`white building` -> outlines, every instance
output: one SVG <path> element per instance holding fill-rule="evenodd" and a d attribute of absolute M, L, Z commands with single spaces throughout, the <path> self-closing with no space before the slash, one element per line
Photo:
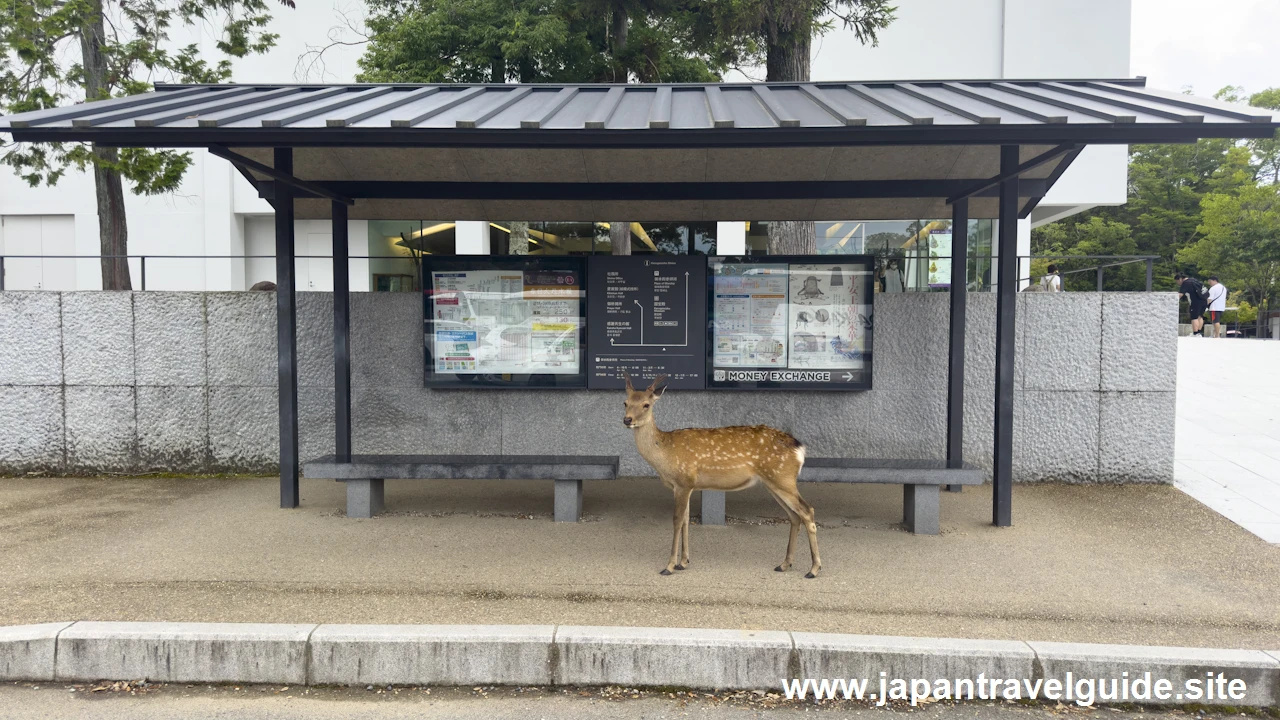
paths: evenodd
<path fill-rule="evenodd" d="M 879 47 L 863 47 L 847 32 L 838 30 L 815 42 L 813 80 L 1056 79 L 1129 77 L 1130 0 L 914 0 L 900 5 L 897 21 L 882 33 Z M 128 196 L 129 255 L 148 256 L 131 260 L 134 288 L 146 290 L 243 290 L 258 281 L 274 279 L 274 233 L 271 208 L 229 163 L 196 149 L 194 162 L 177 194 L 155 197 Z M 5 289 L 99 289 L 102 279 L 98 259 L 67 259 L 52 256 L 95 256 L 100 252 L 92 174 L 69 172 L 56 187 L 31 188 L 8 171 L 0 175 L 0 255 L 5 256 Z M 301 76 L 299 58 L 310 48 L 325 44 L 329 33 L 345 22 L 338 12 L 280 10 L 272 24 L 280 43 L 269 55 L 248 58 L 236 64 L 234 81 L 260 83 L 311 81 L 348 82 L 353 80 L 360 48 L 338 47 L 326 53 L 324 70 Z M 1019 228 L 1020 254 L 1030 253 L 1030 228 L 1098 205 L 1121 204 L 1126 201 L 1126 147 L 1097 146 L 1086 149 Z M 390 224 L 362 220 L 349 222 L 349 254 L 354 258 L 410 254 L 406 248 L 394 244 L 402 230 Z M 352 290 L 368 290 L 394 284 L 406 265 L 403 261 L 352 260 Z M 331 239 L 329 221 L 297 221 L 297 255 L 329 255 Z M 330 290 L 333 284 L 329 259 L 298 259 L 298 290 Z M 405 217 L 419 227 L 442 219 Z M 212 45 L 207 33 L 193 33 L 192 40 Z"/>

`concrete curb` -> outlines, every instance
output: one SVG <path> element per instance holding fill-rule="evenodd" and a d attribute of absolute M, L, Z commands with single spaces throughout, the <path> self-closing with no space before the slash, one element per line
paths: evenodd
<path fill-rule="evenodd" d="M 704 689 L 757 689 L 778 692 L 785 678 L 867 679 L 869 692 L 879 692 L 881 678 L 1015 681 L 1142 678 L 1169 679 L 1174 689 L 1169 698 L 1098 697 L 1100 703 L 1133 702 L 1156 705 L 1209 704 L 1263 707 L 1280 705 L 1280 650 L 1269 651 L 871 636 L 774 631 L 566 626 L 358 625 L 76 622 L 0 627 L 0 681 L 79 681 L 144 679 L 167 682 L 369 685 L 581 685 L 665 686 Z M 1177 691 L 1218 674 L 1247 683 L 1245 698 L 1184 697 Z"/>

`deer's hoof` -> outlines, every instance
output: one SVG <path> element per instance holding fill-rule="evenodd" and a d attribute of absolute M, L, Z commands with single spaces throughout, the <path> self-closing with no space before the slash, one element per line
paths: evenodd
<path fill-rule="evenodd" d="M 775 572 L 784 572 L 788 569 L 786 568 L 785 568 L 781 565 L 778 566 L 774 568 Z"/>
<path fill-rule="evenodd" d="M 662 569 L 664 570 L 660 571 L 660 575 L 667 576 L 671 575 L 673 574 L 671 570 L 667 569 Z"/>
<path fill-rule="evenodd" d="M 817 576 L 812 572 L 808 572 L 804 577 L 807 579 L 815 579 Z"/>
<path fill-rule="evenodd" d="M 687 567 L 681 564 L 677 564 L 679 565 L 674 566 L 675 570 L 680 571 L 685 570 L 686 568 Z"/>

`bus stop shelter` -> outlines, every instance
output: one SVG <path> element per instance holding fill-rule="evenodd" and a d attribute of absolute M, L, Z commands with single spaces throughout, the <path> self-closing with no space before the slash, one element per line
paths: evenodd
<path fill-rule="evenodd" d="M 0 118 L 0 129 L 22 142 L 88 142 L 118 147 L 203 148 L 231 162 L 275 209 L 278 333 L 281 506 L 297 507 L 299 478 L 294 219 L 333 220 L 336 457 L 351 457 L 350 319 L 347 220 L 412 218 L 573 220 L 621 218 L 654 221 L 747 220 L 815 220 L 953 218 L 946 464 L 962 467 L 967 219 L 998 219 L 992 522 L 1011 525 L 1016 294 L 1018 277 L 1016 219 L 1027 217 L 1087 144 L 1189 143 L 1206 137 L 1261 138 L 1273 136 L 1280 124 L 1267 111 L 1146 88 L 1142 78 L 1103 80 L 998 80 L 652 85 L 160 85 L 150 93 Z"/>

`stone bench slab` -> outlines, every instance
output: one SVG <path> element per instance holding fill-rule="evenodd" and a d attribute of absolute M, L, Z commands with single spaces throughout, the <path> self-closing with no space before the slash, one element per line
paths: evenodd
<path fill-rule="evenodd" d="M 962 468 L 948 468 L 945 461 L 921 459 L 870 459 L 818 458 L 807 458 L 799 477 L 799 482 L 820 482 L 929 485 L 981 485 L 984 480 L 984 470 L 968 463 Z"/>
<path fill-rule="evenodd" d="M 945 460 L 917 459 L 835 458 L 807 458 L 798 478 L 799 482 L 867 484 L 899 484 L 904 487 L 903 522 L 908 531 L 917 534 L 938 534 L 940 530 L 940 487 L 944 485 L 981 485 L 984 480 L 984 470 L 967 463 L 961 468 L 948 468 Z M 725 505 L 725 493 L 721 491 L 702 491 L 701 496 L 701 524 L 706 525 L 724 525 L 726 516 Z"/>
<path fill-rule="evenodd" d="M 353 455 L 350 462 L 339 461 L 331 455 L 303 463 L 305 477 L 341 480 L 365 479 L 529 479 L 576 480 L 612 480 L 617 479 L 619 460 L 616 456 L 535 456 L 513 455 Z"/>
<path fill-rule="evenodd" d="M 384 479 L 519 480 L 554 480 L 554 519 L 558 522 L 577 522 L 582 516 L 582 481 L 587 480 L 614 480 L 618 478 L 619 458 L 615 456 L 481 455 L 353 455 L 350 461 L 339 461 L 333 454 L 303 463 L 303 475 L 309 478 L 327 478 L 345 482 L 347 494 L 347 517 L 370 518 L 385 510 Z"/>

